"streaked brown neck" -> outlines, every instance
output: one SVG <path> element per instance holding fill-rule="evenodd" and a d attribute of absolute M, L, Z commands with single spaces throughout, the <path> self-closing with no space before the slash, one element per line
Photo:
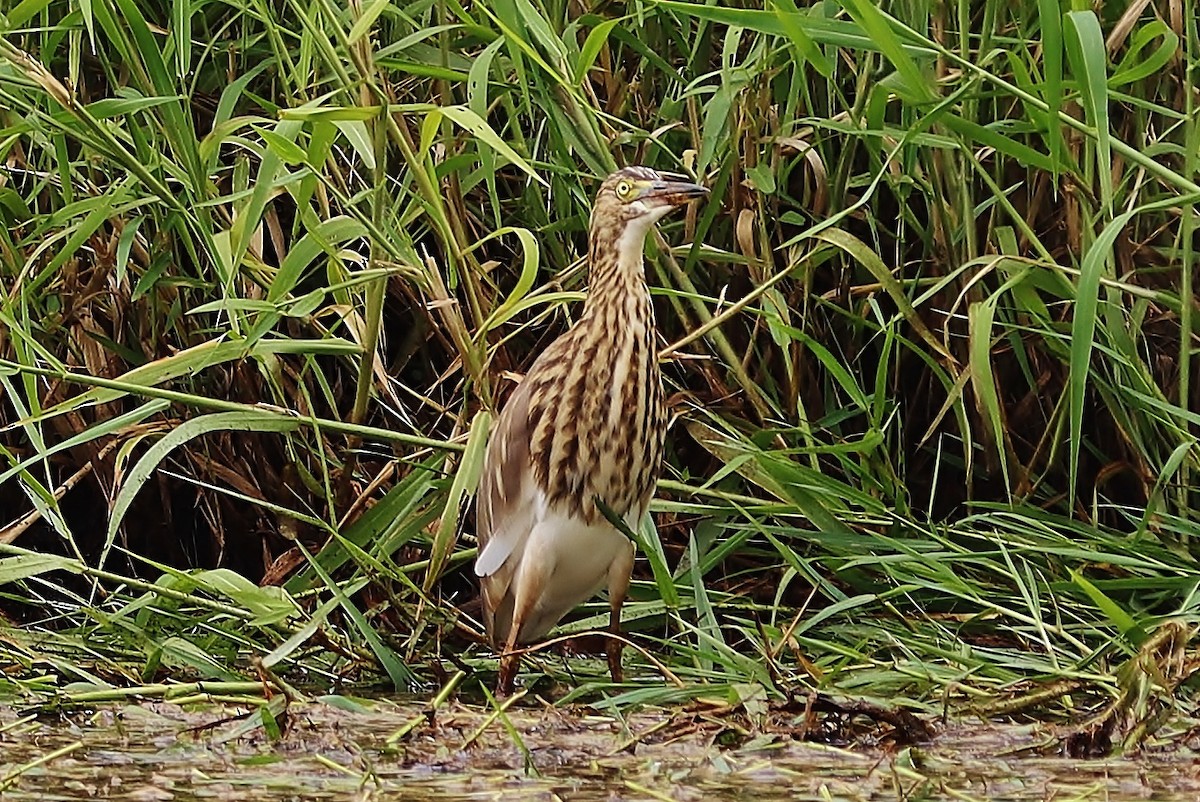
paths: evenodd
<path fill-rule="evenodd" d="M 643 249 L 647 226 L 639 225 L 639 221 L 620 223 L 593 220 L 589 240 L 589 291 L 583 312 L 584 317 L 601 317 L 613 325 L 640 328 L 650 323 L 650 297 L 644 274 Z"/>

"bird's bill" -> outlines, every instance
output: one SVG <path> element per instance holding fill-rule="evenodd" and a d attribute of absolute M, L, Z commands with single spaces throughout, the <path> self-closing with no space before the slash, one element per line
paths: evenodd
<path fill-rule="evenodd" d="M 665 176 L 660 180 L 652 181 L 642 196 L 642 201 L 650 201 L 657 205 L 676 206 L 683 205 L 694 199 L 709 196 L 709 190 L 701 185 L 685 180 L 684 176 Z"/>

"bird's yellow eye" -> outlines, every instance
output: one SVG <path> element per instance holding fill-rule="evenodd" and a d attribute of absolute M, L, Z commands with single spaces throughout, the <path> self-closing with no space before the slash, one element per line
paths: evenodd
<path fill-rule="evenodd" d="M 616 185 L 615 191 L 619 199 L 623 200 L 627 200 L 632 196 L 634 188 L 632 184 L 629 181 L 623 180 Z"/>

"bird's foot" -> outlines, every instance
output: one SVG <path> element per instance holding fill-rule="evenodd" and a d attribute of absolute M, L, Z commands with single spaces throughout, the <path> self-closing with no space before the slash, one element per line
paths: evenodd
<path fill-rule="evenodd" d="M 621 655 L 624 644 L 615 638 L 609 638 L 606 644 L 606 651 L 609 670 L 611 678 L 614 683 L 621 683 L 623 680 L 623 672 L 621 662 Z"/>
<path fill-rule="evenodd" d="M 519 667 L 520 659 L 518 655 L 507 653 L 501 656 L 495 694 L 497 699 L 506 698 L 513 694 L 516 674 Z"/>

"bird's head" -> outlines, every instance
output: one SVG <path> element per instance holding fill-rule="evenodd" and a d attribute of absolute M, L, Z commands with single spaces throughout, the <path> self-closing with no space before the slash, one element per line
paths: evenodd
<path fill-rule="evenodd" d="M 643 237 L 654 223 L 676 207 L 684 205 L 693 199 L 706 196 L 710 193 L 706 188 L 688 180 L 686 176 L 653 170 L 639 165 L 620 169 L 608 176 L 601 184 L 592 213 L 592 229 L 606 229 L 617 236 L 628 235 Z"/>

